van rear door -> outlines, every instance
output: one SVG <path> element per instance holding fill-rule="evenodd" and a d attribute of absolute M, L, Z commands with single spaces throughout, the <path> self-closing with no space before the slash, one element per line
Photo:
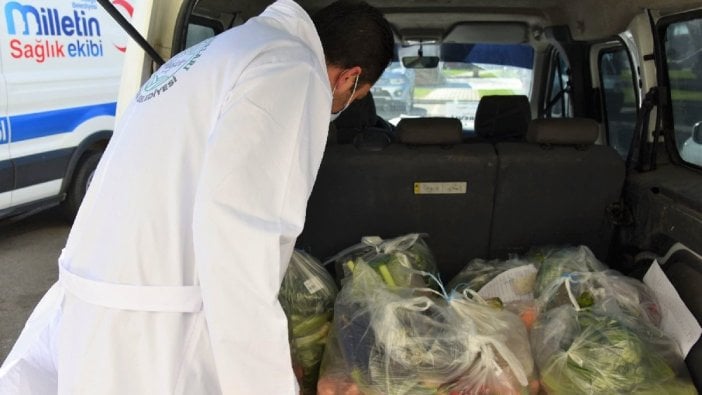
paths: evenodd
<path fill-rule="evenodd" d="M 674 315 L 672 332 L 678 330 L 686 335 L 683 343 L 693 345 L 685 359 L 695 385 L 702 389 L 702 343 L 695 331 L 695 320 L 702 324 L 702 298 L 698 287 L 702 280 L 702 162 L 697 162 L 694 154 L 683 156 L 683 149 L 694 143 L 695 124 L 702 123 L 702 20 L 702 10 L 690 12 L 652 10 L 636 17 L 616 45 L 592 52 L 590 62 L 599 72 L 591 74 L 593 81 L 598 80 L 602 99 L 601 107 L 607 134 L 605 140 L 624 157 L 631 156 L 620 219 L 619 249 L 625 256 L 618 268 L 641 278 L 655 259 L 693 317 L 688 323 L 680 313 Z M 643 108 L 652 108 L 651 120 L 643 132 L 634 126 L 644 125 L 648 113 Z M 654 291 L 662 291 L 661 281 L 655 281 Z M 675 310 L 668 307 L 664 316 Z M 640 107 L 636 115 L 635 102 Z M 702 145 L 697 152 L 702 153 Z"/>

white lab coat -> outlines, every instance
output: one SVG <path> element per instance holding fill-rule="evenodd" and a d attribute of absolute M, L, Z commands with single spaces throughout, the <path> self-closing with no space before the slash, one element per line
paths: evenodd
<path fill-rule="evenodd" d="M 0 394 L 294 394 L 298 390 L 289 355 L 287 322 L 276 296 L 296 240 L 303 227 L 306 204 L 323 154 L 331 106 L 331 95 L 321 43 L 309 16 L 292 0 L 279 0 L 257 18 L 185 51 L 166 64 L 147 82 L 122 117 L 98 168 L 59 261 L 60 279 L 41 301 L 0 371 Z"/>

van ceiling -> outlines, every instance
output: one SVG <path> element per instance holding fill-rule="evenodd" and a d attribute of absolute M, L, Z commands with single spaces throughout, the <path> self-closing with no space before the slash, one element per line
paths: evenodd
<path fill-rule="evenodd" d="M 398 32 L 408 29 L 439 29 L 446 31 L 457 22 L 466 21 L 523 21 L 533 26 L 543 27 L 562 25 L 568 25 L 574 40 L 590 40 L 607 38 L 624 31 L 633 17 L 647 8 L 661 11 L 663 15 L 690 8 L 702 8 L 702 3 L 698 0 L 512 0 L 365 0 L 382 10 Z M 197 5 L 224 13 L 238 14 L 245 19 L 258 14 L 273 0 L 200 0 Z M 331 0 L 295 0 L 311 13 L 329 4 Z M 429 19 L 427 13 L 433 14 Z"/>

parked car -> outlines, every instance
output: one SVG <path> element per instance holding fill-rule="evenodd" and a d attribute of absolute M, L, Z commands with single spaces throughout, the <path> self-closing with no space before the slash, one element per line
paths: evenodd
<path fill-rule="evenodd" d="M 685 161 L 696 164 L 702 166 L 702 121 L 695 123 L 692 129 L 692 136 L 685 140 L 680 151 L 680 155 Z"/>
<path fill-rule="evenodd" d="M 413 70 L 404 68 L 397 62 L 393 62 L 385 71 L 373 87 L 371 91 L 376 105 L 377 111 L 387 118 L 392 118 L 394 114 L 410 114 L 413 108 L 414 96 L 415 75 Z"/>
<path fill-rule="evenodd" d="M 702 301 L 699 288 L 702 276 L 702 163 L 697 159 L 699 136 L 690 137 L 691 126 L 700 119 L 686 104 L 700 99 L 700 89 L 678 89 L 702 86 L 702 73 L 695 73 L 697 63 L 679 56 L 697 54 L 702 47 L 702 41 L 689 38 L 702 20 L 702 4 L 686 1 L 629 0 L 625 6 L 613 6 L 611 1 L 443 0 L 367 0 L 381 10 L 393 26 L 399 47 L 422 43 L 471 45 L 523 45 L 530 57 L 517 57 L 519 72 L 486 62 L 461 70 L 439 68 L 457 59 L 437 50 L 435 62 L 409 62 L 435 68 L 432 76 L 441 75 L 449 85 L 420 90 L 420 74 L 416 73 L 414 85 L 404 69 L 394 65 L 377 85 L 374 94 L 379 104 L 414 97 L 399 107 L 425 106 L 426 117 L 400 120 L 397 129 L 412 126 L 415 137 L 423 127 L 423 138 L 394 141 L 386 145 L 340 144 L 331 140 L 307 208 L 307 222 L 297 245 L 322 261 L 371 234 L 387 238 L 414 232 L 427 233 L 443 278 L 449 278 L 472 259 L 504 258 L 540 245 L 587 245 L 601 261 L 629 276 L 640 277 L 654 258 L 664 262 L 664 273 L 697 321 L 702 321 Z M 257 0 L 155 0 L 135 26 L 166 60 L 184 49 L 196 26 L 235 26 L 258 13 L 270 2 Z M 126 56 L 130 71 L 122 82 L 120 98 L 131 99 L 153 69 L 150 57 L 131 47 Z M 467 125 L 455 122 L 463 113 L 449 114 L 446 109 L 483 112 L 485 120 L 475 131 L 479 138 L 455 138 Z M 702 346 L 698 340 L 684 360 L 698 390 L 702 389 Z M 325 2 L 298 0 L 301 5 L 313 13 Z M 507 96 L 509 101 L 491 100 L 493 107 L 483 106 L 485 97 Z M 507 87 L 495 84 L 502 76 L 510 79 Z M 472 108 L 464 102 L 481 103 Z"/>

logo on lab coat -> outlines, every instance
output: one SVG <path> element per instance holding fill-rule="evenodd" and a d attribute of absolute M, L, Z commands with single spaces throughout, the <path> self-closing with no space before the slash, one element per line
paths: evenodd
<path fill-rule="evenodd" d="M 211 38 L 183 51 L 160 67 L 143 86 L 136 98 L 137 102 L 141 103 L 157 97 L 166 92 L 177 83 L 177 75 L 181 72 L 188 72 L 214 38 Z"/>

